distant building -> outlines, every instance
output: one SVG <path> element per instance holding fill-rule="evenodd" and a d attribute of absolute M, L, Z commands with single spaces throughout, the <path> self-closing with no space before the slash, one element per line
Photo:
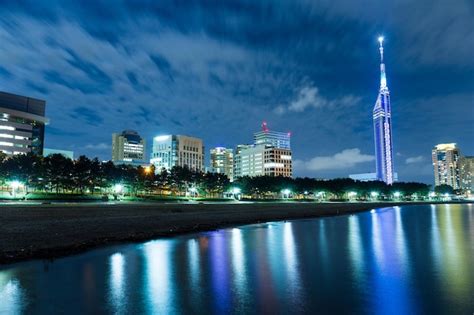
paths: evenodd
<path fill-rule="evenodd" d="M 372 181 L 376 181 L 377 179 L 377 174 L 375 173 L 362 173 L 358 174 L 350 174 L 349 177 L 351 179 L 365 182 Z"/>
<path fill-rule="evenodd" d="M 150 162 L 154 165 L 157 172 L 164 168 L 169 170 L 175 166 L 187 167 L 194 170 L 204 171 L 204 150 L 203 141 L 198 138 L 180 135 L 163 135 L 161 136 L 156 136 L 153 140 L 153 147 Z"/>
<path fill-rule="evenodd" d="M 146 147 L 146 143 L 145 139 L 140 136 L 136 131 L 132 130 L 125 130 L 121 133 L 114 133 L 112 136 L 112 161 L 116 164 L 127 164 L 137 166 L 146 164 L 145 155 Z"/>
<path fill-rule="evenodd" d="M 234 171 L 234 177 L 251 176 L 249 177 L 260 176 L 277 176 L 292 177 L 292 152 L 288 149 L 283 149 L 261 144 L 262 145 L 252 145 L 244 146 L 242 145 L 237 148 L 235 156 Z"/>
<path fill-rule="evenodd" d="M 226 175 L 232 182 L 233 180 L 233 168 L 234 158 L 233 149 L 226 148 L 222 147 L 217 147 L 210 150 L 210 171 L 212 172 Z"/>
<path fill-rule="evenodd" d="M 0 92 L 0 150 L 8 155 L 21 154 L 31 152 L 41 156 L 43 153 L 45 124 L 49 121 L 45 116 L 45 111 L 46 101 L 32 98 L 8 93 L 4 92 Z"/>
<path fill-rule="evenodd" d="M 375 173 L 362 173 L 358 174 L 352 174 L 348 177 L 354 180 L 365 182 L 373 181 L 377 181 L 380 180 L 377 176 L 377 174 Z M 393 177 L 394 181 L 397 181 L 398 179 L 398 173 L 394 173 Z"/>
<path fill-rule="evenodd" d="M 459 149 L 455 143 L 448 143 L 446 144 L 439 144 L 434 147 L 432 151 L 432 158 L 434 170 L 435 184 L 437 186 L 445 184 L 450 186 L 454 189 L 461 189 L 460 167 L 459 162 L 460 157 L 460 153 Z"/>
<path fill-rule="evenodd" d="M 460 170 L 460 179 L 461 189 L 470 194 L 474 194 L 474 156 L 464 156 L 459 159 Z"/>
<path fill-rule="evenodd" d="M 55 154 L 60 154 L 67 158 L 71 159 L 72 161 L 74 158 L 74 152 L 72 151 L 55 149 L 45 148 L 43 150 L 43 156 L 47 156 Z"/>
<path fill-rule="evenodd" d="M 283 132 L 273 131 L 269 130 L 266 122 L 262 122 L 262 130 L 254 133 L 254 145 L 260 145 L 262 144 L 272 146 L 276 148 L 291 149 L 290 144 L 291 133 L 287 132 Z"/>
<path fill-rule="evenodd" d="M 235 151 L 234 160 L 234 178 L 245 176 L 277 176 L 292 177 L 292 154 L 290 144 L 290 133 L 270 131 L 265 121 L 262 125 L 262 130 L 254 134 L 254 145 L 238 145 Z"/>

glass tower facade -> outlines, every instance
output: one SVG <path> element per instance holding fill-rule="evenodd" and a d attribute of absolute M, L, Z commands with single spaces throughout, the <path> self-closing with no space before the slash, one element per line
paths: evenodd
<path fill-rule="evenodd" d="M 375 145 L 376 169 L 376 179 L 382 181 L 390 185 L 394 182 L 393 144 L 392 131 L 392 126 L 390 96 L 389 90 L 387 84 L 385 69 L 385 65 L 383 59 L 383 38 L 379 38 L 380 46 L 379 48 L 381 57 L 380 72 L 381 70 L 380 84 L 380 88 L 373 112 L 374 135 Z"/>

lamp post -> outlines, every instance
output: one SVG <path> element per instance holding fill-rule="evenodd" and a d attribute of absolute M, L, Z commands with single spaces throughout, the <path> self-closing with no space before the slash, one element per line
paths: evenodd
<path fill-rule="evenodd" d="M 231 191 L 234 199 L 239 200 L 240 200 L 241 189 L 237 187 L 233 187 Z"/>
<path fill-rule="evenodd" d="M 352 192 L 348 192 L 348 196 L 350 201 L 354 201 L 354 200 L 357 196 L 357 192 L 351 191 Z"/>
<path fill-rule="evenodd" d="M 290 198 L 291 191 L 289 189 L 285 189 L 281 191 L 283 199 L 287 199 Z"/>
<path fill-rule="evenodd" d="M 379 195 L 379 193 L 374 191 L 370 193 L 372 200 L 377 200 Z"/>
<path fill-rule="evenodd" d="M 20 188 L 24 186 L 22 183 L 16 180 L 9 182 L 9 186 L 10 186 L 12 190 L 12 194 L 13 198 L 16 198 L 19 187 Z"/>
<path fill-rule="evenodd" d="M 398 200 L 399 198 L 400 200 L 401 194 L 399 191 L 395 191 L 397 192 L 394 192 L 393 197 L 394 195 L 394 198 Z"/>
<path fill-rule="evenodd" d="M 189 190 L 190 193 L 192 198 L 195 198 L 197 195 L 197 188 L 195 187 L 191 187 Z"/>

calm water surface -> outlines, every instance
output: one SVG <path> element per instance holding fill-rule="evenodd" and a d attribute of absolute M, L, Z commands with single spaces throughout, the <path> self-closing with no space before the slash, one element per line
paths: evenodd
<path fill-rule="evenodd" d="M 439 314 L 474 314 L 474 205 L 430 205 L 379 209 L 375 211 L 349 216 L 260 224 L 96 250 L 50 262 L 37 261 L 5 266 L 0 269 L 0 314 L 95 314 L 99 313 L 122 314 L 286 314 L 290 313 Z"/>

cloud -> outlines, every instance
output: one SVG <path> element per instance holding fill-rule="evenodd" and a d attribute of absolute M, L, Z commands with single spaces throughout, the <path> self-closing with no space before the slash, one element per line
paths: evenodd
<path fill-rule="evenodd" d="M 300 88 L 295 99 L 289 104 L 287 108 L 282 105 L 277 106 L 274 111 L 277 114 L 282 114 L 286 112 L 286 110 L 296 112 L 302 112 L 309 108 L 321 108 L 326 107 L 330 108 L 339 107 L 343 107 L 355 105 L 362 99 L 353 95 L 346 95 L 339 98 L 329 99 L 321 95 L 319 91 L 318 87 L 313 86 L 309 85 Z"/>
<path fill-rule="evenodd" d="M 358 164 L 374 161 L 374 155 L 361 154 L 361 150 L 357 148 L 353 148 L 351 149 L 346 149 L 342 151 L 331 156 L 317 156 L 307 161 L 295 160 L 294 163 L 296 168 L 312 171 L 337 170 L 349 169 L 352 168 Z"/>
<path fill-rule="evenodd" d="M 410 157 L 405 160 L 405 163 L 408 164 L 413 164 L 423 162 L 425 160 L 423 156 L 419 155 L 421 156 Z"/>

